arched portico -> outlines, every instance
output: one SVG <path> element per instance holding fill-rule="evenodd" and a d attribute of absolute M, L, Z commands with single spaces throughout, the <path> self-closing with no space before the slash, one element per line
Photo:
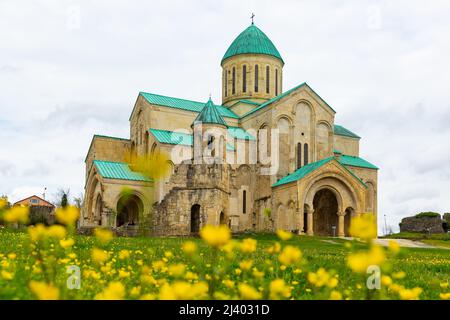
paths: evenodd
<path fill-rule="evenodd" d="M 119 227 L 126 226 L 124 227 L 132 226 L 130 227 L 138 226 L 144 211 L 144 204 L 142 200 L 138 195 L 134 194 L 129 195 L 125 194 L 120 197 L 117 203 L 117 209 L 116 226 Z"/>

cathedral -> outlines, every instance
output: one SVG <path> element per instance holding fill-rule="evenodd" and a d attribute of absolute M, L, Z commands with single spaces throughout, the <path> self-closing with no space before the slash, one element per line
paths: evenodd
<path fill-rule="evenodd" d="M 360 136 L 341 125 L 335 124 L 335 110 L 305 82 L 283 91 L 283 69 L 285 62 L 272 41 L 253 22 L 230 45 L 221 60 L 222 74 L 222 102 L 218 103 L 211 100 L 201 102 L 140 91 L 130 115 L 130 138 L 94 135 L 86 157 L 85 196 L 79 228 L 108 227 L 120 234 L 132 235 L 143 229 L 156 236 L 183 236 L 196 235 L 205 224 L 226 224 L 235 232 L 270 232 L 281 229 L 299 234 L 347 237 L 351 219 L 362 212 L 377 215 L 377 167 L 359 156 Z M 128 154 L 151 160 L 154 154 L 168 154 L 169 174 L 160 179 L 151 179 L 133 169 L 126 160 Z"/>

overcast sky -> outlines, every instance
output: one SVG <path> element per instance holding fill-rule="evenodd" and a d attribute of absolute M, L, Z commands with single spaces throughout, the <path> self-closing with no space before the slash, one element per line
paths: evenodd
<path fill-rule="evenodd" d="M 233 39 L 250 24 L 250 13 L 256 13 L 255 23 L 271 38 L 284 59 L 284 91 L 305 81 L 337 111 L 336 122 L 361 135 L 361 156 L 380 167 L 379 176 L 379 223 L 381 231 L 384 225 L 383 215 L 387 215 L 387 223 L 396 229 L 401 218 L 422 211 L 450 212 L 450 2 L 446 0 L 420 1 L 405 0 L 339 1 L 328 0 L 264 1 L 100 1 L 18 1 L 0 0 L 0 194 L 7 194 L 12 201 L 34 194 L 41 195 L 45 186 L 50 200 L 59 188 L 70 188 L 72 196 L 80 194 L 84 188 L 84 161 L 93 133 L 129 138 L 129 117 L 139 90 L 206 102 L 209 93 L 218 104 L 221 96 L 221 75 L 220 60 Z"/>

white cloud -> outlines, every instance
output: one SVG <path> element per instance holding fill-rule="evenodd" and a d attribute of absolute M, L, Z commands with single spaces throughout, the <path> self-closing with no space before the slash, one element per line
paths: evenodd
<path fill-rule="evenodd" d="M 14 1 L 0 1 L 0 37 L 2 41 L 0 53 L 0 135 L 2 150 L 0 157 L 0 193 L 6 193 L 17 199 L 31 192 L 38 193 L 47 185 L 50 194 L 60 187 L 68 187 L 77 195 L 84 187 L 84 158 L 93 133 L 128 136 L 128 119 L 138 92 L 146 91 L 205 101 L 210 92 L 216 102 L 220 101 L 220 61 L 228 45 L 249 23 L 250 13 L 255 12 L 257 25 L 268 34 L 280 51 L 286 63 L 284 70 L 284 90 L 306 81 L 338 112 L 336 120 L 362 136 L 361 155 L 379 166 L 379 204 L 380 226 L 384 224 L 383 215 L 387 214 L 389 224 L 396 226 L 401 217 L 425 210 L 450 211 L 450 176 L 449 121 L 450 45 L 449 2 L 438 0 L 423 5 L 423 1 L 325 1 L 180 1 L 65 1 L 33 1 L 22 7 Z"/>

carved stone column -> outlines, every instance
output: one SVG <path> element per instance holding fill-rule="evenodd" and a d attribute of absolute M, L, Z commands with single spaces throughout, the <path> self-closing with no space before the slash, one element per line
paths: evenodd
<path fill-rule="evenodd" d="M 345 229 L 344 231 L 345 225 L 344 221 L 345 217 L 345 212 L 337 212 L 338 218 L 338 237 L 345 237 Z"/>
<path fill-rule="evenodd" d="M 313 217 L 314 209 L 308 209 L 307 224 L 307 233 L 308 235 L 312 235 L 314 234 L 313 229 Z"/>

